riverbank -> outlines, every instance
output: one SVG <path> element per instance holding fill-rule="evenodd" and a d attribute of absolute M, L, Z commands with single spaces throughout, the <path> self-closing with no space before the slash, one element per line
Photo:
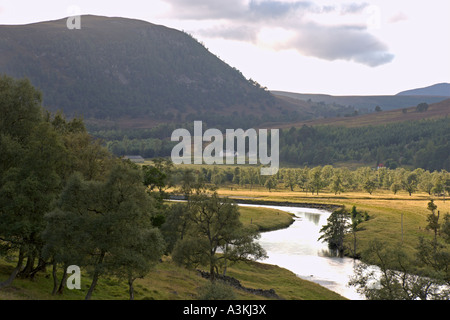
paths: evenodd
<path fill-rule="evenodd" d="M 276 299 L 293 300 L 346 300 L 344 297 L 313 282 L 302 279 L 287 269 L 271 264 L 256 262 L 240 263 L 228 267 L 227 275 L 239 280 L 243 287 L 254 290 L 242 290 L 235 288 L 236 299 L 243 300 Z M 206 284 L 208 280 L 203 278 L 195 271 L 188 270 L 173 263 L 170 256 L 165 256 L 144 278 L 135 280 L 135 300 L 195 300 L 198 295 L 200 288 Z M 46 270 L 38 273 L 33 281 L 17 278 L 10 287 L 0 290 L 0 300 L 83 300 L 91 280 L 87 272 L 82 271 L 82 285 L 80 290 L 65 290 L 64 295 L 51 295 L 53 282 L 50 267 Z M 292 214 L 274 209 L 241 207 L 241 219 L 244 224 L 251 225 L 265 231 L 288 228 L 292 223 L 293 219 Z M 127 284 L 114 278 L 101 278 L 93 296 L 93 300 L 128 300 Z M 15 264 L 15 259 L 0 259 L 0 281 L 7 279 Z M 275 292 L 277 296 L 267 297 L 253 294 L 261 290 Z M 58 274 L 60 280 L 62 275 Z"/>
<path fill-rule="evenodd" d="M 240 203 L 252 203 L 256 204 L 300 206 L 301 207 L 323 209 L 329 211 L 344 206 L 350 209 L 354 206 L 360 211 L 366 211 L 371 218 L 360 225 L 361 229 L 357 234 L 359 252 L 366 249 L 372 240 L 381 240 L 391 247 L 401 243 L 403 248 L 410 253 L 414 253 L 417 247 L 419 237 L 429 238 L 433 236 L 431 231 L 426 229 L 428 213 L 427 204 L 432 198 L 442 214 L 450 212 L 450 201 L 437 197 L 433 197 L 425 193 L 415 193 L 411 195 L 405 192 L 398 192 L 395 196 L 392 192 L 379 190 L 371 194 L 364 192 L 347 192 L 335 195 L 329 192 L 322 192 L 318 195 L 299 191 L 274 190 L 270 192 L 263 188 L 235 188 L 219 188 L 217 191 L 220 196 L 231 198 Z M 347 241 L 351 244 L 352 240 L 350 236 Z"/>

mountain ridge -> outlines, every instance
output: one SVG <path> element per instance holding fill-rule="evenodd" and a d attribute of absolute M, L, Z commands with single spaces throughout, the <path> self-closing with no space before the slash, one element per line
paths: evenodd
<path fill-rule="evenodd" d="M 398 93 L 395 95 L 399 96 L 403 95 L 403 96 L 407 95 L 432 96 L 445 96 L 450 97 L 450 83 L 438 83 L 433 85 L 425 87 L 407 90 Z"/>
<path fill-rule="evenodd" d="M 284 91 L 270 91 L 276 96 L 280 96 L 287 97 L 298 100 L 329 104 L 336 104 L 353 107 L 357 110 L 366 113 L 374 112 L 376 107 L 378 106 L 383 110 L 390 110 L 399 109 L 417 106 L 420 103 L 425 102 L 430 104 L 440 102 L 449 98 L 448 96 L 420 95 L 344 95 L 340 96 L 336 95 L 300 93 Z"/>
<path fill-rule="evenodd" d="M 43 92 L 44 106 L 53 111 L 60 109 L 68 116 L 80 116 L 105 122 L 111 120 L 162 122 L 176 122 L 203 120 L 212 125 L 227 122 L 239 121 L 253 125 L 268 121 L 302 117 L 306 115 L 298 107 L 298 103 L 288 103 L 275 97 L 255 81 L 245 78 L 239 70 L 230 66 L 216 56 L 190 35 L 182 31 L 135 19 L 87 15 L 81 17 L 81 30 L 69 30 L 66 24 L 67 18 L 24 25 L 0 25 L 0 73 L 17 78 L 29 78 L 32 84 Z"/>

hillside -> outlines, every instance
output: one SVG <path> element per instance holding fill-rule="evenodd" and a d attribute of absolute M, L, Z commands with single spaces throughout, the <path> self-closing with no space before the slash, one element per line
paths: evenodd
<path fill-rule="evenodd" d="M 304 125 L 312 126 L 319 125 L 328 125 L 350 127 L 357 127 L 372 126 L 409 121 L 414 121 L 424 119 L 444 118 L 450 116 L 450 99 L 447 99 L 440 102 L 431 104 L 426 112 L 420 112 L 416 110 L 416 107 L 412 107 L 371 113 L 358 116 L 346 117 L 324 118 L 277 125 L 280 128 L 301 127 Z"/>
<path fill-rule="evenodd" d="M 375 108 L 378 106 L 383 110 L 392 110 L 416 106 L 420 103 L 425 102 L 429 104 L 439 102 L 449 98 L 446 96 L 424 95 L 411 94 L 413 95 L 390 95 L 368 96 L 337 96 L 322 94 L 308 94 L 279 91 L 271 91 L 275 96 L 282 97 L 289 97 L 293 99 L 314 102 L 324 104 L 334 104 L 351 107 L 359 112 L 368 113 L 374 112 Z"/>
<path fill-rule="evenodd" d="M 138 20 L 95 16 L 81 16 L 81 30 L 68 30 L 65 19 L 25 25 L 0 26 L 0 73 L 17 78 L 27 77 L 43 94 L 45 107 L 53 111 L 61 108 L 67 116 L 83 116 L 88 123 L 91 119 L 114 122 L 127 127 L 146 127 L 162 122 L 177 122 L 203 120 L 212 125 L 240 122 L 250 125 L 268 121 L 281 121 L 294 118 L 305 119 L 308 115 L 295 103 L 289 103 L 278 99 L 255 81 L 246 79 L 240 72 L 222 61 L 191 36 L 181 31 Z"/>
<path fill-rule="evenodd" d="M 445 96 L 450 97 L 450 83 L 440 83 L 434 85 L 422 88 L 415 89 L 403 91 L 397 94 L 403 96 L 407 95 L 432 96 Z"/>

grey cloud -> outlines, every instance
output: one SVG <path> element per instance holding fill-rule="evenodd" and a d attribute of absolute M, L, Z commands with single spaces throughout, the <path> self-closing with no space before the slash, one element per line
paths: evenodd
<path fill-rule="evenodd" d="M 363 28 L 359 27 L 337 27 L 323 26 L 315 24 L 309 24 L 304 26 L 300 32 L 298 32 L 295 38 L 287 44 L 287 47 L 294 48 L 305 55 L 312 56 L 331 61 L 336 60 L 344 60 L 358 62 L 369 66 L 374 67 L 391 62 L 394 57 L 388 50 L 386 46 Z"/>
<path fill-rule="evenodd" d="M 215 38 L 217 37 L 225 39 L 252 42 L 254 43 L 256 41 L 258 32 L 258 28 L 253 26 L 242 25 L 236 26 L 229 26 L 223 25 L 225 26 L 213 27 L 211 28 L 198 30 L 197 33 L 202 36 L 210 37 Z"/>
<path fill-rule="evenodd" d="M 302 1 L 294 2 L 268 1 L 255 1 L 251 0 L 248 7 L 248 12 L 253 16 L 259 18 L 279 18 L 284 17 L 293 12 L 300 10 L 308 11 L 315 7 L 311 2 Z"/>
<path fill-rule="evenodd" d="M 343 4 L 341 7 L 341 14 L 354 14 L 363 12 L 369 5 L 368 3 L 350 3 L 346 4 Z"/>
<path fill-rule="evenodd" d="M 236 40 L 256 43 L 259 31 L 264 27 L 280 27 L 293 32 L 293 38 L 282 46 L 274 49 L 295 49 L 304 55 L 312 56 L 331 61 L 336 60 L 352 61 L 373 67 L 379 66 L 393 61 L 394 55 L 388 52 L 388 48 L 378 39 L 368 32 L 366 26 L 329 26 L 305 22 L 304 16 L 308 13 L 321 14 L 319 13 L 337 12 L 344 15 L 361 13 L 369 4 L 357 2 L 342 4 L 338 7 L 333 5 L 325 6 L 319 6 L 309 1 L 284 2 L 279 0 L 248 1 L 244 0 L 165 0 L 173 6 L 173 16 L 184 19 L 219 19 L 227 23 L 207 29 L 198 30 L 198 35 Z"/>
<path fill-rule="evenodd" d="M 247 6 L 244 0 L 168 0 L 164 1 L 172 6 L 171 16 L 174 17 L 184 19 L 195 19 L 199 20 L 216 19 L 237 19 L 242 17 L 246 10 Z"/>

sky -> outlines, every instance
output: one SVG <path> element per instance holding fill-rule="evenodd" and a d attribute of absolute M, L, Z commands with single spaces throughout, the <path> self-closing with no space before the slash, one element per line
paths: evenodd
<path fill-rule="evenodd" d="M 85 0 L 0 0 L 0 25 L 23 24 L 59 19 L 75 15 L 90 14 L 138 19 L 188 32 L 201 42 L 213 53 L 230 65 L 240 70 L 246 78 L 252 79 L 269 89 L 302 93 L 319 93 L 335 95 L 389 95 L 410 89 L 424 87 L 437 83 L 450 82 L 450 0 L 351 0 L 347 1 L 249 0 L 131 0 L 124 1 L 106 0 L 89 1 Z"/>

